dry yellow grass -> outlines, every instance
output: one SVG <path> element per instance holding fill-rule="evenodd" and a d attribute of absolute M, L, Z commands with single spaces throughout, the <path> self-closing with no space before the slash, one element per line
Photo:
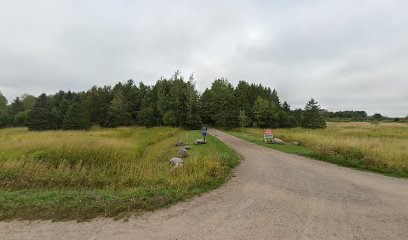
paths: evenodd
<path fill-rule="evenodd" d="M 207 171 L 213 171 L 213 161 L 220 162 L 220 151 L 208 151 L 204 159 L 203 152 L 209 147 L 214 150 L 214 146 L 206 146 L 192 152 L 185 169 L 176 175 L 169 171 L 169 158 L 176 156 L 177 149 L 175 143 L 181 135 L 185 136 L 185 132 L 179 129 L 167 127 L 147 128 L 134 127 L 134 128 L 100 129 L 94 129 L 90 131 L 60 131 L 30 132 L 22 128 L 0 130 L 0 181 L 0 187 L 8 189 L 37 188 L 64 187 L 110 188 L 159 185 L 164 186 L 174 186 L 198 184 L 208 180 Z M 190 141 L 194 140 L 191 135 Z"/>
<path fill-rule="evenodd" d="M 404 123 L 384 123 L 374 124 L 365 122 L 329 123 L 326 129 L 315 130 L 299 128 L 289 129 L 274 129 L 274 135 L 288 142 L 297 141 L 307 148 L 312 150 L 322 156 L 333 156 L 338 155 L 348 159 L 360 161 L 366 165 L 380 169 L 385 168 L 393 169 L 398 172 L 408 172 L 408 124 Z M 245 131 L 250 134 L 261 137 L 263 133 L 263 129 L 246 129 Z"/>
<path fill-rule="evenodd" d="M 43 218 L 62 219 L 85 219 L 97 216 L 115 216 L 135 210 L 138 211 L 155 209 L 160 207 L 212 189 L 223 183 L 228 177 L 231 170 L 239 161 L 239 155 L 211 136 L 208 137 L 209 143 L 204 145 L 192 146 L 183 168 L 172 171 L 168 161 L 176 155 L 179 148 L 174 145 L 179 139 L 190 144 L 201 135 L 201 131 L 187 131 L 175 128 L 165 127 L 148 128 L 140 127 L 128 127 L 112 129 L 93 129 L 89 131 L 60 131 L 30 132 L 23 128 L 0 129 L 0 219 L 18 218 L 31 219 Z"/>

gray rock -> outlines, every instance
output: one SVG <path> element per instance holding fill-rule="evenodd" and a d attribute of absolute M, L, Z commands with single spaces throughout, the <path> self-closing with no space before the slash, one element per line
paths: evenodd
<path fill-rule="evenodd" d="M 174 172 L 178 169 L 180 169 L 184 167 L 184 163 L 182 159 L 180 158 L 175 157 L 171 159 L 170 162 L 172 166 L 173 167 L 169 170 L 172 172 Z"/>
<path fill-rule="evenodd" d="M 290 144 L 297 146 L 301 145 L 300 144 L 299 142 L 293 142 Z"/>
<path fill-rule="evenodd" d="M 177 165 L 181 165 L 179 164 L 183 165 L 184 163 L 183 159 L 175 157 L 174 157 L 169 161 L 171 165 L 175 166 Z"/>
<path fill-rule="evenodd" d="M 277 144 L 284 144 L 284 141 L 278 138 L 273 138 L 272 141 L 272 143 Z"/>
<path fill-rule="evenodd" d="M 191 147 L 189 146 L 185 146 L 183 147 L 187 150 L 191 150 Z"/>
<path fill-rule="evenodd" d="M 176 146 L 184 146 L 184 142 L 182 142 L 178 141 L 177 143 L 176 141 Z"/>
<path fill-rule="evenodd" d="M 178 154 L 180 158 L 184 158 L 187 157 L 188 153 L 188 151 L 183 147 L 179 149 Z"/>
<path fill-rule="evenodd" d="M 196 145 L 201 144 L 205 144 L 206 142 L 202 139 L 196 139 L 195 142 Z"/>

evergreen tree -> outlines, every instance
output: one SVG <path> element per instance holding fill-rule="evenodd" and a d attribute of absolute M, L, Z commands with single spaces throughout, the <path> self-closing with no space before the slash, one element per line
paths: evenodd
<path fill-rule="evenodd" d="M 162 78 L 161 79 L 157 81 L 153 88 L 153 90 L 155 97 L 155 104 L 158 115 L 160 116 L 164 124 L 167 125 L 175 126 L 177 120 L 175 116 L 175 112 L 174 111 L 170 109 L 170 104 L 169 97 L 170 87 L 172 83 L 172 82 Z"/>
<path fill-rule="evenodd" d="M 10 109 L 12 115 L 14 115 L 20 112 L 24 111 L 24 105 L 20 98 L 18 96 L 10 105 L 9 109 Z"/>
<path fill-rule="evenodd" d="M 25 123 L 27 117 L 24 113 L 24 105 L 22 100 L 18 97 L 10 104 L 9 109 L 10 125 L 16 127 L 23 126 Z"/>
<path fill-rule="evenodd" d="M 302 118 L 303 110 L 299 108 L 298 108 L 294 110 L 293 113 L 294 119 L 296 123 L 296 126 L 301 126 L 302 120 Z"/>
<path fill-rule="evenodd" d="M 29 113 L 33 107 L 36 101 L 36 99 L 34 96 L 26 94 L 25 94 L 21 96 L 23 107 L 23 111 L 21 111 L 15 114 L 14 119 L 14 125 L 17 126 L 27 126 L 28 116 Z"/>
<path fill-rule="evenodd" d="M 65 130 L 86 130 L 90 128 L 91 124 L 89 114 L 84 103 L 79 100 L 75 100 L 69 107 L 65 115 L 63 122 L 62 128 Z"/>
<path fill-rule="evenodd" d="M 187 88 L 186 84 L 178 71 L 174 74 L 171 84 L 170 88 L 169 97 L 170 109 L 174 111 L 175 112 L 176 120 L 176 125 L 182 127 L 186 126 L 187 100 Z"/>
<path fill-rule="evenodd" d="M 296 119 L 295 114 L 294 112 L 290 110 L 290 105 L 285 101 L 282 105 L 282 107 L 279 114 L 280 120 L 280 127 L 284 128 L 288 128 L 295 127 L 298 125 Z"/>
<path fill-rule="evenodd" d="M 273 89 L 272 93 L 271 94 L 271 101 L 278 107 L 280 107 L 280 102 L 276 89 Z"/>
<path fill-rule="evenodd" d="M 202 122 L 208 125 L 214 125 L 215 121 L 214 123 L 211 113 L 210 100 L 211 102 L 211 91 L 207 88 L 200 97 L 199 100 L 199 114 Z"/>
<path fill-rule="evenodd" d="M 139 124 L 140 124 L 147 127 L 151 127 L 155 126 L 156 122 L 155 121 L 155 115 L 154 110 L 152 107 L 148 106 L 141 109 L 138 114 Z"/>
<path fill-rule="evenodd" d="M 8 114 L 7 99 L 3 96 L 1 92 L 0 93 L 0 128 L 5 127 L 6 125 L 6 119 Z"/>
<path fill-rule="evenodd" d="M 185 127 L 188 129 L 196 129 L 200 128 L 201 122 L 200 116 L 198 112 L 198 93 L 196 89 L 195 90 L 195 85 L 193 80 L 193 76 L 191 75 L 186 87 L 187 98 L 186 105 L 186 118 Z"/>
<path fill-rule="evenodd" d="M 248 119 L 247 118 L 248 123 L 245 125 L 251 125 L 251 124 L 253 120 L 253 115 L 252 110 L 253 104 L 258 96 L 261 95 L 254 89 L 256 88 L 252 89 L 251 85 L 244 81 L 240 81 L 235 89 L 235 97 L 236 95 L 237 102 L 239 109 L 243 110 Z"/>
<path fill-rule="evenodd" d="M 283 110 L 281 110 L 279 114 L 279 120 L 280 124 L 279 127 L 284 128 L 290 128 L 295 127 L 298 125 L 296 121 L 295 115 L 291 112 L 287 112 Z"/>
<path fill-rule="evenodd" d="M 108 125 L 109 127 L 128 126 L 131 122 L 131 116 L 129 110 L 128 103 L 125 98 L 122 91 L 118 90 L 114 95 L 109 108 L 108 113 L 109 124 Z"/>
<path fill-rule="evenodd" d="M 302 127 L 315 129 L 318 128 L 325 128 L 326 126 L 326 121 L 322 115 L 320 107 L 316 101 L 312 98 L 306 105 L 302 117 Z"/>
<path fill-rule="evenodd" d="M 86 101 L 88 109 L 90 115 L 91 123 L 94 124 L 99 125 L 106 128 L 109 124 L 108 113 L 111 102 L 113 98 L 113 94 L 112 90 L 110 86 L 98 87 L 94 86 L 89 90 L 85 93 Z"/>
<path fill-rule="evenodd" d="M 30 131 L 31 130 L 52 130 L 57 128 L 56 120 L 55 119 L 55 115 L 53 114 L 52 107 L 50 101 L 50 100 L 45 94 L 41 94 L 36 101 L 36 102 L 29 114 L 27 125 Z"/>
<path fill-rule="evenodd" d="M 73 102 L 77 95 L 77 94 L 70 91 L 66 92 L 62 91 L 59 91 L 59 92 L 52 96 L 50 96 L 50 103 L 51 101 L 53 106 L 52 109 L 53 113 L 55 117 L 56 124 L 58 129 L 61 129 L 63 124 L 64 118 L 69 108 Z"/>
<path fill-rule="evenodd" d="M 113 92 L 116 93 L 117 91 L 121 91 L 122 93 L 127 106 L 127 111 L 129 114 L 130 120 L 130 124 L 134 124 L 137 123 L 137 112 L 138 112 L 140 108 L 141 102 L 139 99 L 139 90 L 132 79 L 130 79 L 124 84 L 118 84 L 114 87 Z"/>
<path fill-rule="evenodd" d="M 380 113 L 376 113 L 372 116 L 372 120 L 373 119 L 378 121 L 384 119 L 384 115 L 383 117 Z"/>
<path fill-rule="evenodd" d="M 287 113 L 291 112 L 290 111 L 290 105 L 285 101 L 282 105 L 282 109 Z"/>

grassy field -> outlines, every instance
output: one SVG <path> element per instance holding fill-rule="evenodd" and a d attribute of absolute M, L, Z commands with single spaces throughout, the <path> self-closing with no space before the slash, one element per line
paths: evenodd
<path fill-rule="evenodd" d="M 301 146 L 266 144 L 262 143 L 263 133 L 263 129 L 246 129 L 242 130 L 238 129 L 231 131 L 233 135 L 282 151 L 310 157 L 344 166 L 373 171 L 389 175 L 401 177 L 408 177 L 408 124 L 402 123 L 384 123 L 374 124 L 365 122 L 343 123 L 329 123 L 327 129 L 315 130 L 298 128 L 290 129 L 274 129 L 274 136 L 288 142 L 298 141 Z"/>
<path fill-rule="evenodd" d="M 0 130 L 0 220 L 15 218 L 26 219 L 52 219 L 56 220 L 69 219 L 83 220 L 98 216 L 115 217 L 125 216 L 131 212 L 153 210 L 217 187 L 229 177 L 232 168 L 238 164 L 239 156 L 215 138 L 208 136 L 208 144 L 194 146 L 193 141 L 201 135 L 201 131 L 187 131 L 169 127 L 145 128 L 93 129 L 89 131 L 60 131 L 30 132 L 23 128 L 5 129 Z M 177 155 L 178 148 L 174 144 L 180 140 L 192 146 L 189 155 L 185 160 L 185 168 L 170 172 L 169 158 Z"/>

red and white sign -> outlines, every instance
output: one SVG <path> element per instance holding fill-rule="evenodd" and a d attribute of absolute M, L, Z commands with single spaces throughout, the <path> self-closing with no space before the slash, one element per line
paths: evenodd
<path fill-rule="evenodd" d="M 265 129 L 264 132 L 264 142 L 267 143 L 271 142 L 273 138 L 273 133 L 271 129 Z"/>
<path fill-rule="evenodd" d="M 264 131 L 264 135 L 273 135 L 272 129 L 265 129 Z"/>

